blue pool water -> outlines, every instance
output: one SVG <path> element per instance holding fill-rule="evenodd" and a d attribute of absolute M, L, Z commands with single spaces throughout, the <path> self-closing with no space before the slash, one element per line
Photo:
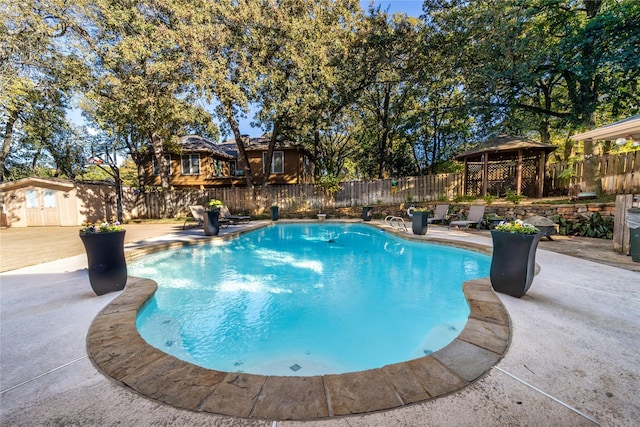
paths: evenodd
<path fill-rule="evenodd" d="M 155 254 L 129 264 L 129 274 L 153 279 L 160 285 L 155 295 L 138 315 L 137 326 L 142 337 L 150 344 L 179 358 L 204 367 L 224 371 L 274 375 L 313 375 L 366 370 L 423 356 L 445 346 L 455 338 L 466 324 L 469 308 L 462 292 L 462 283 L 467 280 L 488 276 L 490 261 L 488 256 L 455 248 L 403 240 L 370 226 L 359 224 L 315 224 L 278 224 L 255 231 L 226 242 L 218 241 Z"/>

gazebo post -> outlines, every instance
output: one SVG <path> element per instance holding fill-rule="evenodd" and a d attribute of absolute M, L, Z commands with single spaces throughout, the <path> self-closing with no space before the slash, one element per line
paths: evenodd
<path fill-rule="evenodd" d="M 546 165 L 547 156 L 546 152 L 542 151 L 539 157 L 538 182 L 537 195 L 538 199 L 543 197 L 546 172 L 545 164 Z"/>
<path fill-rule="evenodd" d="M 522 161 L 523 159 L 522 150 L 518 150 L 517 155 L 517 166 L 516 187 L 516 192 L 519 196 L 521 194 L 522 182 Z"/>
<path fill-rule="evenodd" d="M 482 187 L 482 195 L 483 197 L 487 195 L 488 187 L 488 153 L 484 153 L 482 156 L 483 160 L 483 166 Z"/>
<path fill-rule="evenodd" d="M 463 194 L 461 195 L 466 195 L 468 190 L 467 178 L 468 176 L 468 161 L 466 157 L 464 160 L 464 167 L 463 186 Z"/>

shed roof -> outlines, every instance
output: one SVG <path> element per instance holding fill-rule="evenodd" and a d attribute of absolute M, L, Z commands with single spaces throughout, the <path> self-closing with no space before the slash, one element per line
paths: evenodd
<path fill-rule="evenodd" d="M 73 182 L 69 180 L 58 178 L 27 177 L 14 181 L 5 182 L 0 184 L 0 189 L 6 191 L 32 186 L 35 187 L 41 187 L 64 191 L 71 191 L 75 186 Z"/>
<path fill-rule="evenodd" d="M 468 157 L 477 156 L 484 153 L 513 152 L 521 150 L 534 151 L 541 151 L 550 152 L 556 149 L 557 146 L 508 135 L 501 135 L 484 142 L 480 143 L 478 147 L 464 152 L 456 156 L 456 159 L 461 160 Z"/>

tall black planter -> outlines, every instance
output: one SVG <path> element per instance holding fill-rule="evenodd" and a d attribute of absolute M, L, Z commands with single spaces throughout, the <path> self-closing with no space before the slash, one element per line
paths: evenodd
<path fill-rule="evenodd" d="M 372 210 L 373 208 L 369 206 L 364 206 L 362 212 L 362 219 L 365 221 L 371 221 L 372 217 Z"/>
<path fill-rule="evenodd" d="M 491 283 L 495 291 L 519 298 L 527 292 L 533 280 L 535 272 L 535 259 L 536 249 L 543 234 L 522 234 L 491 230 L 493 242 L 493 252 L 490 273 Z"/>
<path fill-rule="evenodd" d="M 209 210 L 205 212 L 206 214 L 204 217 L 204 229 L 205 235 L 210 236 L 214 236 L 219 234 L 219 218 L 220 212 L 218 208 L 214 210 Z"/>
<path fill-rule="evenodd" d="M 113 232 L 108 232 L 85 234 L 79 234 L 84 246 L 87 254 L 89 278 L 91 286 L 96 294 L 100 295 L 124 289 L 127 279 L 127 268 L 124 253 L 124 243 L 125 231 L 117 231 Z"/>
<path fill-rule="evenodd" d="M 419 235 L 424 235 L 427 233 L 428 223 L 428 219 L 429 215 L 428 212 L 416 212 L 414 209 L 412 220 L 412 230 L 414 234 Z"/>

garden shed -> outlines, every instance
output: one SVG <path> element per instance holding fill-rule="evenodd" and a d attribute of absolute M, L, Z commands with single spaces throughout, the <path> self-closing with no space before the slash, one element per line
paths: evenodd
<path fill-rule="evenodd" d="M 63 179 L 30 177 L 0 184 L 0 209 L 2 226 L 17 227 L 48 226 L 77 226 L 86 221 L 97 221 L 112 217 L 114 213 L 112 207 L 115 195 L 112 185 L 93 183 L 81 183 Z"/>
<path fill-rule="evenodd" d="M 464 162 L 464 195 L 483 196 L 490 194 L 496 196 L 504 196 L 508 189 L 528 197 L 539 198 L 543 196 L 546 170 L 545 166 L 548 154 L 557 148 L 556 146 L 507 135 L 501 135 L 482 143 L 478 147 L 459 154 L 456 159 Z"/>

